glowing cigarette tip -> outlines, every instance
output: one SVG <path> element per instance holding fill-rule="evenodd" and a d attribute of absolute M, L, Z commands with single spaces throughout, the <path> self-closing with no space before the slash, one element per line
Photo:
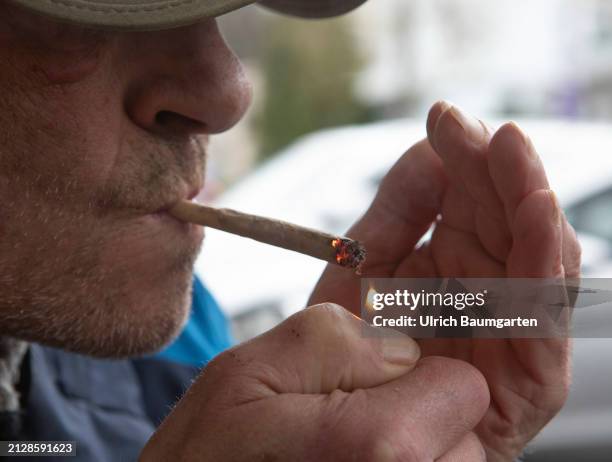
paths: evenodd
<path fill-rule="evenodd" d="M 219 209 L 199 204 L 189 201 L 181 201 L 168 212 L 179 220 L 204 226 L 210 227 L 304 254 L 349 268 L 355 269 L 359 273 L 367 255 L 364 246 L 358 242 L 345 237 L 340 237 L 283 221 L 248 214 L 228 209 Z"/>

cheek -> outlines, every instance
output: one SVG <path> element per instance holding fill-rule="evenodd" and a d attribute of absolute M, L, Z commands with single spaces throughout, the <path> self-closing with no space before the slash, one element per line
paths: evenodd
<path fill-rule="evenodd" d="M 104 47 L 90 46 L 76 50 L 49 50 L 35 54 L 29 53 L 26 46 L 12 49 L 0 46 L 0 175 L 34 188 L 68 192 L 72 190 L 81 193 L 96 187 L 108 176 L 119 150 L 123 112 L 121 89 Z"/>
<path fill-rule="evenodd" d="M 11 139 L 2 149 L 3 172 L 12 171 L 14 179 L 18 179 L 28 187 L 54 194 L 79 194 L 72 201 L 86 196 L 105 182 L 117 160 L 121 143 L 121 113 L 115 109 L 121 105 L 111 103 L 113 96 L 109 91 L 93 84 L 70 89 L 52 87 L 29 99 L 22 98 L 23 103 L 13 112 L 15 116 L 2 122 L 11 129 Z"/>

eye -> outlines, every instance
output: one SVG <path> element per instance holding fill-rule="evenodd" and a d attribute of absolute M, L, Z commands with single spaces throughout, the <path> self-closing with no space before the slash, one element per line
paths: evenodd
<path fill-rule="evenodd" d="M 97 68 L 100 60 L 98 51 L 94 49 L 90 51 L 53 52 L 53 54 L 47 54 L 44 59 L 40 61 L 40 68 L 50 83 L 55 84 L 63 84 L 74 83 L 84 79 L 93 73 Z"/>
<path fill-rule="evenodd" d="M 38 57 L 38 65 L 50 83 L 57 84 L 73 83 L 83 79 L 92 73 L 97 67 L 100 60 L 100 52 L 107 40 L 107 36 L 101 32 L 58 23 L 44 19 L 35 31 L 30 27 L 26 30 L 22 30 L 23 36 L 22 40 Z"/>
<path fill-rule="evenodd" d="M 46 33 L 44 39 L 48 45 L 49 49 L 60 52 L 73 53 L 82 53 L 89 54 L 101 46 L 104 41 L 105 36 L 103 32 L 81 28 L 77 28 L 72 26 L 60 25 L 56 25 L 52 29 Z"/>
<path fill-rule="evenodd" d="M 14 38 L 22 43 L 26 43 L 33 48 L 41 51 L 75 53 L 89 53 L 105 41 L 106 34 L 104 32 L 64 23 L 40 16 L 26 13 L 18 9 L 13 9 L 5 19 L 8 23 Z"/>
<path fill-rule="evenodd" d="M 109 37 L 108 33 L 59 22 L 39 15 L 35 15 L 27 11 L 0 0 L 0 27 L 3 39 L 11 48 L 15 54 L 24 54 L 33 63 L 27 68 L 35 72 L 40 72 L 45 76 L 47 81 L 53 84 L 71 83 L 82 79 L 92 73 L 97 67 L 103 46 L 107 42 Z"/>

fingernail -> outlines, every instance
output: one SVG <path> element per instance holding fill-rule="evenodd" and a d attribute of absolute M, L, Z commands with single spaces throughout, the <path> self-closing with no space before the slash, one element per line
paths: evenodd
<path fill-rule="evenodd" d="M 445 100 L 441 100 L 440 103 L 441 113 L 442 113 L 454 106 L 449 102 Z"/>
<path fill-rule="evenodd" d="M 417 343 L 411 338 L 404 335 L 388 335 L 382 338 L 382 350 L 384 361 L 398 365 L 412 365 L 417 362 L 420 357 L 420 349 Z"/>
<path fill-rule="evenodd" d="M 559 202 L 555 193 L 551 190 L 549 190 L 548 193 L 550 198 L 553 205 L 553 207 L 552 220 L 556 227 L 557 226 L 561 226 L 561 210 Z"/>
<path fill-rule="evenodd" d="M 437 117 L 432 121 L 433 123 L 431 128 L 433 134 L 433 130 L 434 132 L 438 121 L 442 115 L 453 107 L 453 105 L 446 101 L 440 101 L 439 106 L 439 112 Z"/>
<path fill-rule="evenodd" d="M 433 105 L 428 115 L 426 127 L 429 140 L 432 146 L 435 150 L 435 130 L 438 121 L 443 114 L 453 106 L 449 102 L 442 100 Z"/>
<path fill-rule="evenodd" d="M 439 104 L 439 108 L 440 108 L 438 117 L 435 122 L 437 122 L 437 121 L 441 115 L 445 113 L 445 112 L 453 107 L 454 106 L 450 103 L 444 100 L 441 100 Z"/>
<path fill-rule="evenodd" d="M 461 126 L 468 137 L 475 142 L 479 142 L 483 140 L 487 132 L 480 120 L 465 113 L 455 106 L 453 106 L 448 111 L 455 121 Z"/>
<path fill-rule="evenodd" d="M 518 124 L 513 121 L 509 121 L 507 125 L 511 126 L 515 132 L 520 138 L 524 146 L 525 151 L 532 160 L 538 159 L 538 156 L 529 137 L 526 134 L 520 127 Z"/>

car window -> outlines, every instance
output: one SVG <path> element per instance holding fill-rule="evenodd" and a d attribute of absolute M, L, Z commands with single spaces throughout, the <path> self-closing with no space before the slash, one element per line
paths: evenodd
<path fill-rule="evenodd" d="M 591 234 L 604 239 L 612 244 L 612 188 L 588 198 L 569 208 L 566 212 L 568 219 L 577 231 Z"/>

